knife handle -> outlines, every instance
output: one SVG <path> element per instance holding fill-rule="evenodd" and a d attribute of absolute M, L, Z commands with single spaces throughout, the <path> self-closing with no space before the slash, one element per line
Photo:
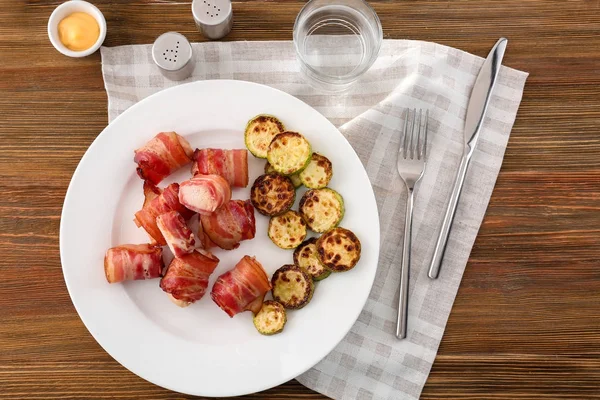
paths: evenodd
<path fill-rule="evenodd" d="M 455 214 L 457 206 L 462 190 L 470 160 L 470 154 L 465 154 L 462 159 L 458 170 L 453 189 L 443 221 L 435 248 L 433 254 L 428 274 L 429 278 L 433 279 L 437 279 L 439 274 L 452 224 Z"/>

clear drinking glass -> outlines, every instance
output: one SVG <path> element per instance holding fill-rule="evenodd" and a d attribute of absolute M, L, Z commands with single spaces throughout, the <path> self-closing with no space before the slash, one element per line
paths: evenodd
<path fill-rule="evenodd" d="M 346 90 L 365 72 L 369 69 L 376 59 L 380 49 L 383 37 L 382 27 L 379 18 L 373 9 L 364 0 L 311 0 L 302 9 L 296 19 L 293 32 L 293 37 L 295 48 L 300 65 L 301 71 L 310 84 L 322 90 L 334 92 Z"/>

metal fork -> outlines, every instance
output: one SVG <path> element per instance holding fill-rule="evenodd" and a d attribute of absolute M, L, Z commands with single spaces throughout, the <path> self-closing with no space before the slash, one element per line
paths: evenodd
<path fill-rule="evenodd" d="M 422 178 L 426 162 L 428 119 L 428 111 L 425 112 L 425 117 L 423 123 L 423 111 L 414 109 L 413 111 L 407 110 L 402 137 L 398 154 L 397 165 L 398 173 L 405 183 L 408 193 L 405 222 L 400 285 L 399 292 L 399 302 L 396 333 L 397 339 L 404 339 L 407 334 L 407 324 L 408 304 L 410 257 L 412 237 L 412 225 L 414 190 L 416 183 Z"/>

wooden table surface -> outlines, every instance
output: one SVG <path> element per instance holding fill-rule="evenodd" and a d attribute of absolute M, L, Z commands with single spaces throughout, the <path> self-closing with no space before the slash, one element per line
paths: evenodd
<path fill-rule="evenodd" d="M 600 1 L 482 0 L 477 1 L 389 0 L 371 2 L 382 20 L 385 38 L 410 38 L 437 42 L 484 56 L 500 35 L 510 38 L 504 64 L 530 73 L 523 100 L 491 202 L 471 255 L 447 328 L 422 398 L 493 399 L 600 398 Z M 25 0 L 0 0 L 0 324 L 0 398 L 102 398 L 163 399 L 188 398 L 147 383 L 116 363 L 94 340 L 79 319 L 64 285 L 59 254 L 59 227 L 61 208 L 68 183 L 84 151 L 107 123 L 107 100 L 102 81 L 99 53 L 84 59 L 70 59 L 53 50 L 46 35 L 46 20 L 59 1 Z M 194 41 L 204 40 L 194 27 L 189 1 L 93 0 L 106 16 L 109 29 L 105 46 L 152 42 L 159 34 L 177 29 Z M 234 1 L 235 27 L 226 40 L 290 40 L 295 17 L 304 2 L 294 0 Z M 245 399 L 325 398 L 293 381 Z"/>

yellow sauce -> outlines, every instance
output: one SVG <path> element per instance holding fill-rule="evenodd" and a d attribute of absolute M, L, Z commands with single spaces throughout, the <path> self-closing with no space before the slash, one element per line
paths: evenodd
<path fill-rule="evenodd" d="M 75 51 L 83 51 L 93 46 L 96 42 L 100 34 L 100 28 L 95 18 L 88 14 L 83 12 L 75 12 L 66 17 L 59 22 L 58 26 L 59 40 L 69 49 Z"/>

